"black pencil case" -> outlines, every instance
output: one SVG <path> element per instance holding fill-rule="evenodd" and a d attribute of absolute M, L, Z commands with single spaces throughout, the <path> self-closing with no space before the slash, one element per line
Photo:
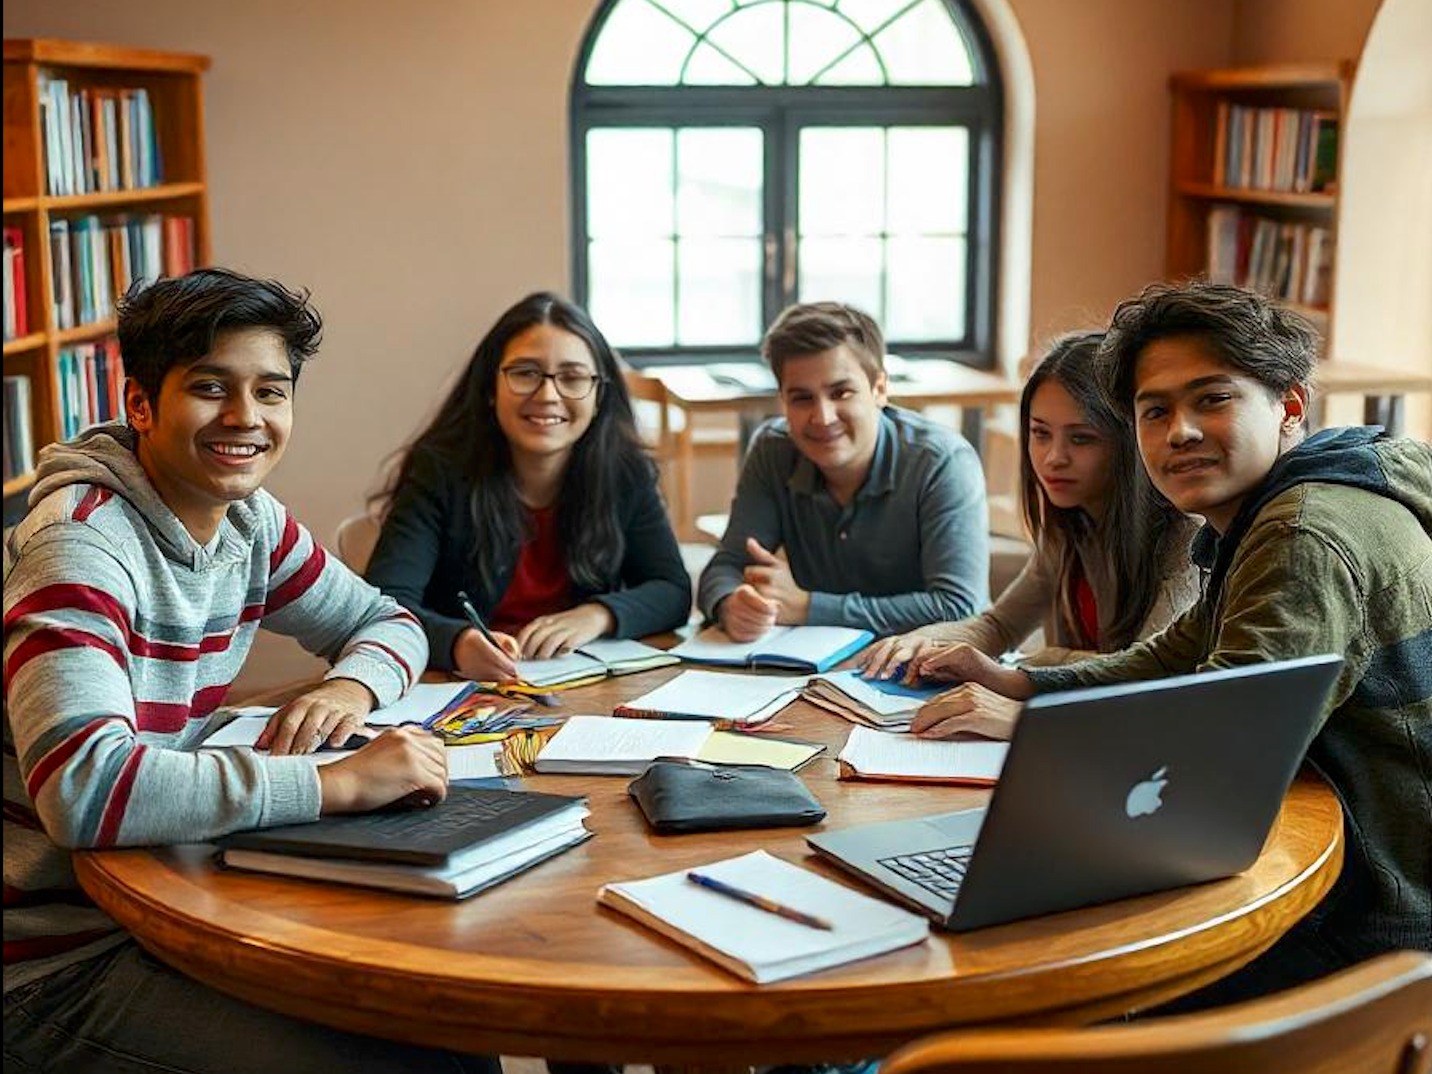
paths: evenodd
<path fill-rule="evenodd" d="M 662 833 L 680 833 L 732 829 L 805 826 L 817 823 L 827 814 L 800 778 L 790 771 L 758 765 L 715 765 L 700 761 L 656 760 L 627 787 L 652 829 Z"/>

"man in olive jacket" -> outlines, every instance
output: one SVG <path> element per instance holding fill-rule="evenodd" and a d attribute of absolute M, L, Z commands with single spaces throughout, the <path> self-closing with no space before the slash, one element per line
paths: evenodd
<path fill-rule="evenodd" d="M 1317 338 L 1305 321 L 1248 292 L 1219 284 L 1154 285 L 1118 308 L 1102 353 L 1104 388 L 1136 423 L 1141 453 L 1155 485 L 1180 509 L 1205 518 L 1192 555 L 1205 574 L 1203 598 L 1159 635 L 1119 653 L 1060 668 L 1003 669 L 968 649 L 929 658 L 920 671 L 967 680 L 1012 697 L 1326 653 L 1343 655 L 1345 663 L 1306 758 L 1337 792 L 1344 810 L 1346 846 L 1342 875 L 1321 904 L 1261 958 L 1198 997 L 1203 1002 L 1244 998 L 1293 985 L 1394 948 L 1432 949 L 1432 446 L 1387 436 L 1378 428 L 1330 429 L 1307 437 L 1304 426 Z"/>

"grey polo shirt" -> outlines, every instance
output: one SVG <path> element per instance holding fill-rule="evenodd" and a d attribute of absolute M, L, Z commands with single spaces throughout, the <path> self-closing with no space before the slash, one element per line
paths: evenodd
<path fill-rule="evenodd" d="M 911 412 L 890 405 L 884 409 L 869 475 L 850 503 L 842 507 L 832 498 L 819 471 L 794 445 L 784 418 L 772 419 L 756 432 L 745 460 L 722 545 L 701 575 L 697 600 L 702 613 L 712 619 L 718 602 L 743 583 L 748 535 L 773 551 L 784 547 L 796 584 L 811 593 L 809 624 L 859 627 L 884 635 L 969 616 L 988 603 L 988 517 L 983 472 L 977 453 L 960 435 Z"/>

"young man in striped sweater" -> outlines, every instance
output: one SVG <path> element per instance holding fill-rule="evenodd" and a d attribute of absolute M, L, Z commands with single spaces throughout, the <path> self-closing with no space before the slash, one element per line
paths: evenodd
<path fill-rule="evenodd" d="M 126 425 L 108 423 L 41 452 L 29 513 L 5 544 L 4 1056 L 7 1069 L 85 1070 L 403 1070 L 437 1059 L 441 1069 L 493 1069 L 490 1059 L 465 1060 L 300 1023 L 215 993 L 154 961 L 83 896 L 72 874 L 70 850 L 205 841 L 235 830 L 314 820 L 324 814 L 372 809 L 413 793 L 440 798 L 447 788 L 441 743 L 417 729 L 390 730 L 351 757 L 319 768 L 303 753 L 347 737 L 372 709 L 397 699 L 426 665 L 424 632 L 411 615 L 335 561 L 260 485 L 284 453 L 293 419 L 292 396 L 301 365 L 315 353 L 322 325 L 304 295 L 220 269 L 154 283 L 122 303 L 118 331 L 127 368 Z M 275 713 L 259 742 L 267 751 L 201 749 L 201 744 L 261 625 L 292 637 L 333 664 L 324 682 Z"/>

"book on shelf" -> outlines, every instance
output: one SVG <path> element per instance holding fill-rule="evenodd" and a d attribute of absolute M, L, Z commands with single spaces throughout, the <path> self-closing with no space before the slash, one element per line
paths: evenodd
<path fill-rule="evenodd" d="M 1331 111 L 1274 107 L 1255 107 L 1219 100 L 1214 123 L 1213 182 L 1230 189 L 1251 189 L 1290 193 L 1330 192 L 1336 184 L 1338 117 Z"/>
<path fill-rule="evenodd" d="M 58 387 L 61 439 L 69 439 L 95 423 L 116 420 L 123 416 L 123 388 L 125 376 L 117 339 L 110 338 L 68 346 L 57 352 L 55 362 L 55 381 Z"/>
<path fill-rule="evenodd" d="M 7 480 L 32 472 L 34 468 L 33 450 L 34 442 L 31 414 L 31 382 L 28 376 L 16 374 L 3 376 L 4 459 L 3 476 Z"/>
<path fill-rule="evenodd" d="M 766 722 L 797 697 L 806 680 L 806 676 L 771 676 L 688 670 L 682 672 L 655 689 L 614 708 L 613 716 L 661 720 L 695 720 L 710 721 L 721 728 L 757 726 Z"/>
<path fill-rule="evenodd" d="M 598 902 L 687 947 L 737 976 L 758 984 L 774 982 L 873 957 L 924 942 L 930 933 L 926 919 L 771 855 L 762 849 L 745 855 L 702 865 L 695 873 L 825 921 L 831 928 L 817 928 L 691 881 L 685 869 L 641 880 L 605 884 L 598 893 Z"/>
<path fill-rule="evenodd" d="M 1282 221 L 1237 206 L 1219 204 L 1208 211 L 1206 274 L 1213 281 L 1245 287 L 1279 300 L 1316 308 L 1328 306 L 1335 239 L 1330 228 L 1319 224 Z"/>
<path fill-rule="evenodd" d="M 635 640 L 613 639 L 597 639 L 580 645 L 567 655 L 543 660 L 524 660 L 517 663 L 518 676 L 522 681 L 534 686 L 564 686 L 593 681 L 609 676 L 620 676 L 678 663 L 680 658 Z"/>
<path fill-rule="evenodd" d="M 814 673 L 825 671 L 858 652 L 874 639 L 872 632 L 853 628 L 825 626 L 777 626 L 752 642 L 734 642 L 718 626 L 711 626 L 671 649 L 671 653 L 688 662 L 727 666 L 769 667 Z"/>
<path fill-rule="evenodd" d="M 485 889 L 591 837 L 583 822 L 589 812 L 582 798 L 487 788 L 451 787 L 446 798 L 430 808 L 329 817 L 315 822 L 232 834 L 220 841 L 222 862 L 230 867 L 428 895 L 461 898 Z"/>
<path fill-rule="evenodd" d="M 937 740 L 855 726 L 838 756 L 841 779 L 951 783 L 989 785 L 996 783 L 1008 751 L 1008 743 L 971 736 L 953 740 Z"/>
<path fill-rule="evenodd" d="M 151 281 L 162 276 L 179 276 L 191 271 L 196 263 L 193 218 L 186 216 L 151 214 L 120 214 L 103 218 L 92 214 L 50 221 L 52 257 L 51 270 L 57 324 L 64 328 L 110 320 L 115 314 L 116 302 L 138 281 Z"/>
<path fill-rule="evenodd" d="M 803 698 L 854 723 L 890 731 L 908 731 L 921 704 L 949 687 L 949 683 L 937 683 L 909 685 L 897 680 L 865 679 L 859 671 L 852 669 L 813 677 L 801 693 Z"/>
<path fill-rule="evenodd" d="M 43 71 L 38 78 L 46 191 L 54 196 L 72 196 L 153 187 L 163 182 L 162 160 L 150 97 L 145 87 L 71 86 L 69 78 Z"/>
<path fill-rule="evenodd" d="M 10 340 L 30 334 L 25 273 L 24 242 L 21 227 L 5 226 L 3 235 L 4 245 L 3 275 L 4 283 L 4 340 Z"/>
<path fill-rule="evenodd" d="M 549 774 L 635 775 L 658 757 L 694 758 L 713 732 L 712 724 L 702 722 L 637 722 L 599 716 L 576 715 L 569 718 L 540 750 L 535 763 L 535 771 Z"/>

